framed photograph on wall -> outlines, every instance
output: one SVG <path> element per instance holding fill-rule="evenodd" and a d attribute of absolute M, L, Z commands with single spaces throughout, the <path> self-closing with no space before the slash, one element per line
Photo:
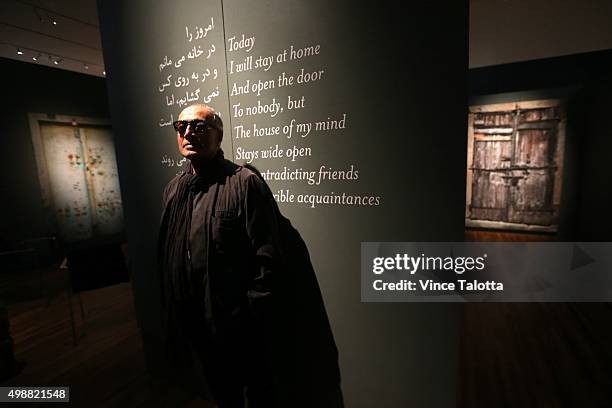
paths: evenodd
<path fill-rule="evenodd" d="M 466 193 L 466 227 L 502 230 L 548 232 L 557 232 L 560 207 L 566 125 L 566 105 L 563 99 L 545 99 L 471 106 L 468 115 L 468 147 Z"/>

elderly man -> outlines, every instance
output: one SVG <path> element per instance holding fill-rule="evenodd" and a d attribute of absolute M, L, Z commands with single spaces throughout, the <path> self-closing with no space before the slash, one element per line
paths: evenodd
<path fill-rule="evenodd" d="M 159 255 L 169 347 L 173 359 L 182 366 L 201 367 L 209 392 L 220 408 L 245 407 L 245 395 L 250 408 L 342 406 L 336 348 L 306 248 L 298 233 L 280 213 L 270 190 L 255 169 L 242 167 L 224 159 L 220 146 L 223 136 L 223 122 L 212 108 L 205 105 L 192 105 L 182 111 L 174 125 L 180 154 L 188 159 L 183 173 L 171 180 L 164 191 L 162 220 L 159 239 Z M 195 364 L 190 355 L 196 355 L 200 364 Z"/>

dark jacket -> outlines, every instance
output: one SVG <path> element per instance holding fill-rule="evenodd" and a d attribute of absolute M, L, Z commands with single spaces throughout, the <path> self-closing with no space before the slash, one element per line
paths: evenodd
<path fill-rule="evenodd" d="M 282 216 L 270 190 L 256 170 L 240 166 L 221 158 L 202 187 L 203 193 L 204 230 L 209 231 L 210 239 L 203 285 L 204 306 L 207 324 L 210 330 L 220 336 L 236 336 L 257 337 L 245 341 L 264 345 L 261 352 L 268 363 L 283 406 L 304 407 L 324 406 L 319 400 L 329 393 L 339 393 L 340 376 L 337 351 L 316 278 L 305 243 L 289 221 Z M 162 220 L 159 239 L 163 239 L 167 218 L 165 214 L 176 191 L 176 186 L 183 174 L 170 181 L 164 192 Z M 181 337 L 177 332 L 176 317 L 169 311 L 166 323 L 171 337 Z M 172 309 L 172 299 L 166 292 L 165 301 L 166 309 Z M 179 338 L 172 347 L 184 347 L 186 343 Z M 336 403 L 325 406 L 340 406 Z"/>

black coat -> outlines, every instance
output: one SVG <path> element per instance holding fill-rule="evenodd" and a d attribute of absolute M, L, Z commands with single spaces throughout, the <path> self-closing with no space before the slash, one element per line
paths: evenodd
<path fill-rule="evenodd" d="M 333 399 L 335 403 L 322 402 L 329 394 L 339 395 L 340 375 L 338 365 L 338 355 L 320 291 L 305 243 L 287 218 L 282 216 L 271 192 L 263 179 L 255 169 L 242 167 L 221 158 L 209 171 L 207 178 L 200 186 L 203 205 L 199 208 L 204 214 L 193 214 L 207 224 L 201 229 L 208 232 L 208 241 L 202 292 L 207 330 L 231 342 L 243 336 L 237 344 L 256 344 L 258 352 L 267 367 L 261 367 L 262 375 L 270 375 L 276 387 L 281 407 L 296 407 L 341 406 L 341 398 Z M 177 308 L 167 288 L 163 288 L 169 349 L 173 359 L 183 367 L 191 366 L 183 325 L 177 323 L 183 316 L 176 313 Z M 164 193 L 160 243 L 168 229 L 168 209 L 176 194 L 176 188 L 184 174 L 171 179 Z M 160 258 L 165 256 L 160 245 Z M 167 282 L 167 277 L 162 276 L 162 282 Z"/>

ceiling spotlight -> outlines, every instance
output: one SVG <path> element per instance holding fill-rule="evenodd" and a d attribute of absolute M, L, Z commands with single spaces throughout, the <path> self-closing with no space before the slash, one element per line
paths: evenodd
<path fill-rule="evenodd" d="M 19 55 L 23 55 L 23 50 L 22 52 L 20 48 L 17 48 L 17 54 Z"/>
<path fill-rule="evenodd" d="M 101 73 L 105 76 L 106 75 L 106 71 L 104 71 Z"/>
<path fill-rule="evenodd" d="M 55 18 L 51 17 L 49 13 L 48 12 L 46 13 L 48 20 L 49 18 L 49 20 L 53 25 L 57 25 L 57 22 Z"/>
<path fill-rule="evenodd" d="M 38 60 L 41 56 L 41 55 L 39 52 L 38 55 L 32 57 L 33 61 L 38 61 Z"/>
<path fill-rule="evenodd" d="M 84 64 L 83 67 L 85 70 L 88 70 L 89 68 L 88 64 Z"/>
<path fill-rule="evenodd" d="M 55 65 L 57 65 L 64 60 L 60 59 L 57 59 L 53 61 Z"/>

